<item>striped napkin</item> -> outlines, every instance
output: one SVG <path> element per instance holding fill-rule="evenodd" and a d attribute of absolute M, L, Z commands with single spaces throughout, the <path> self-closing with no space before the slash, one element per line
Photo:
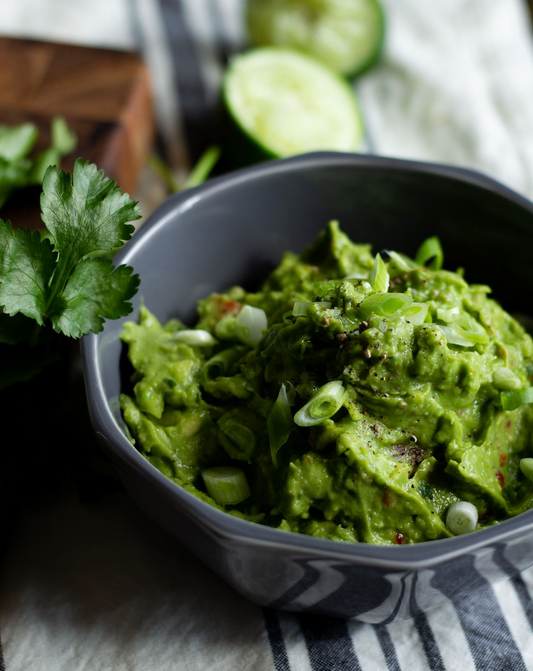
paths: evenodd
<path fill-rule="evenodd" d="M 250 669 L 285 671 L 507 670 L 533 669 L 533 568 L 514 578 L 513 559 L 498 548 L 489 559 L 472 566 L 472 593 L 412 619 L 375 625 L 262 609 L 249 603 L 141 515 L 124 492 L 118 491 L 84 504 L 70 481 L 26 509 L 0 568 L 0 622 L 4 655 L 0 643 L 0 671 L 167 671 L 246 671 Z M 481 170 L 533 198 L 533 44 L 524 0 L 434 0 L 430 4 L 412 0 L 384 0 L 389 26 L 386 53 L 381 65 L 356 83 L 367 125 L 367 150 L 374 153 L 457 164 Z M 94 0 L 75 3 L 70 0 L 1 0 L 0 33 L 142 51 L 152 71 L 159 132 L 158 150 L 180 176 L 215 138 L 213 109 L 226 59 L 243 48 L 242 0 Z M 153 175 L 145 173 L 141 196 L 145 211 L 153 206 L 162 192 Z M 487 580 L 489 572 L 503 580 L 492 587 Z"/>

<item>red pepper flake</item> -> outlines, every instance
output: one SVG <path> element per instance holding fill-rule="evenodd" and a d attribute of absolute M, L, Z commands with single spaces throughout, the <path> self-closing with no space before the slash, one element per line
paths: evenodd
<path fill-rule="evenodd" d="M 399 545 L 404 544 L 408 543 L 407 542 L 403 534 L 397 532 L 395 536 L 395 540 L 394 542 Z"/>
<path fill-rule="evenodd" d="M 504 466 L 507 460 L 507 455 L 503 453 L 500 452 L 499 455 L 499 459 L 501 467 L 502 466 Z"/>
<path fill-rule="evenodd" d="M 505 480 L 504 475 L 500 472 L 502 471 L 496 471 L 495 474 L 497 479 L 499 483 L 502 488 L 505 486 Z"/>
<path fill-rule="evenodd" d="M 222 299 L 221 297 L 217 297 L 217 312 L 220 317 L 229 315 L 236 316 L 242 306 L 241 303 L 232 299 Z"/>
<path fill-rule="evenodd" d="M 508 430 L 512 427 L 512 421 L 510 420 L 508 420 L 505 425 L 505 429 Z"/>

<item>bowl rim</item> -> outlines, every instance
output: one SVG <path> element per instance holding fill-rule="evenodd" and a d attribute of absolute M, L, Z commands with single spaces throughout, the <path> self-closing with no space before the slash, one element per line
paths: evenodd
<path fill-rule="evenodd" d="M 401 546 L 385 546 L 363 543 L 347 543 L 280 530 L 234 517 L 215 508 L 194 496 L 165 476 L 142 456 L 127 438 L 114 417 L 104 391 L 98 356 L 99 345 L 106 334 L 105 329 L 100 334 L 90 334 L 81 340 L 81 349 L 89 412 L 97 436 L 103 444 L 105 450 L 118 467 L 128 471 L 133 470 L 144 479 L 154 481 L 161 490 L 162 495 L 177 500 L 183 511 L 213 535 L 233 543 L 247 542 L 253 545 L 303 551 L 306 556 L 397 570 L 421 569 L 449 561 L 468 552 L 474 552 L 533 530 L 533 509 L 471 534 Z M 432 174 L 474 186 L 499 195 L 524 209 L 533 216 L 533 202 L 492 178 L 471 169 L 457 166 L 369 155 L 334 152 L 315 152 L 285 159 L 276 160 L 239 170 L 213 179 L 201 185 L 170 197 L 153 212 L 128 244 L 115 256 L 114 263 L 131 263 L 151 236 L 170 221 L 192 207 L 201 199 L 214 197 L 219 191 L 236 188 L 244 181 L 259 180 L 274 173 L 293 172 L 303 169 L 350 166 L 359 169 L 393 169 L 401 172 Z"/>

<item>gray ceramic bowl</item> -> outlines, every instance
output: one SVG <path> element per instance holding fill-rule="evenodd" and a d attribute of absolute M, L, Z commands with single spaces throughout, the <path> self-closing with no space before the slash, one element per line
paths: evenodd
<path fill-rule="evenodd" d="M 519 309 L 517 286 L 522 300 L 531 280 L 529 256 L 533 238 L 533 204 L 498 183 L 474 172 L 443 166 L 347 154 L 319 153 L 273 162 L 225 176 L 167 200 L 155 213 L 115 261 L 132 264 L 143 280 L 132 318 L 136 318 L 140 296 L 162 321 L 174 316 L 193 324 L 197 299 L 237 283 L 253 287 L 277 264 L 284 250 L 301 251 L 332 218 L 355 240 L 372 242 L 375 249 L 392 248 L 413 254 L 420 241 L 433 233 L 441 237 L 448 267 L 466 266 L 469 280 L 489 283 L 508 310 Z M 113 460 L 128 491 L 142 509 L 243 595 L 260 605 L 348 617 L 375 623 L 388 622 L 438 605 L 447 598 L 456 599 L 483 580 L 492 580 L 501 575 L 501 563 L 518 570 L 533 564 L 533 511 L 470 535 L 408 546 L 388 547 L 343 543 L 284 532 L 236 519 L 203 503 L 163 476 L 138 453 L 125 436 L 117 399 L 121 387 L 122 321 L 108 322 L 103 333 L 86 337 L 82 345 L 88 400 L 95 430 L 107 455 Z"/>

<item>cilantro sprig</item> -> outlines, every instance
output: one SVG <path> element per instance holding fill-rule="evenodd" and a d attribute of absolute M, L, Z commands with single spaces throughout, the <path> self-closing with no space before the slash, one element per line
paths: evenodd
<path fill-rule="evenodd" d="M 48 237 L 42 238 L 39 232 L 12 228 L 11 223 L 0 220 L 0 305 L 4 314 L 12 317 L 20 313 L 41 325 L 50 322 L 55 331 L 74 338 L 103 329 L 104 319 L 116 319 L 129 314 L 133 308 L 129 301 L 135 294 L 139 285 L 139 278 L 130 266 L 122 265 L 116 268 L 106 256 L 131 238 L 135 227 L 128 223 L 140 218 L 140 211 L 137 203 L 121 192 L 120 188 L 92 164 L 78 159 L 75 164 L 72 178 L 62 170 L 52 166 L 45 171 L 41 200 L 42 219 L 49 233 Z"/>
<path fill-rule="evenodd" d="M 31 123 L 24 123 L 14 127 L 0 124 L 0 207 L 4 204 L 14 190 L 42 183 L 47 167 L 51 165 L 59 165 L 62 157 L 73 151 L 77 143 L 77 137 L 68 127 L 63 117 L 55 117 L 51 124 L 51 145 L 42 151 L 34 157 L 30 156 L 38 137 L 37 127 Z"/>

